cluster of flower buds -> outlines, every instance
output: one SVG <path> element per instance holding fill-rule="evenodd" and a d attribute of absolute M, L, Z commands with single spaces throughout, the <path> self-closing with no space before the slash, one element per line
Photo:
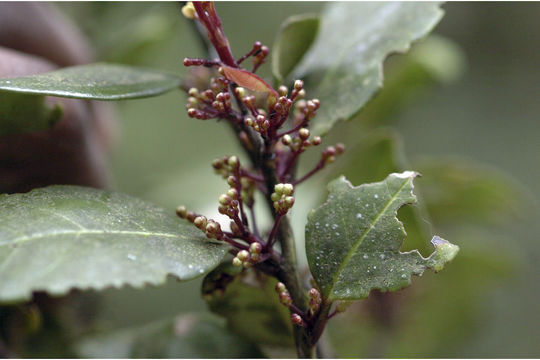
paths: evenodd
<path fill-rule="evenodd" d="M 344 145 L 340 143 L 339 143 L 334 146 L 330 146 L 328 147 L 322 152 L 321 157 L 321 163 L 325 165 L 332 163 L 336 160 L 336 156 L 337 156 L 343 153 L 345 149 Z"/>
<path fill-rule="evenodd" d="M 308 291 L 309 303 L 309 312 L 312 317 L 318 310 L 322 301 L 321 295 L 319 291 L 315 288 L 311 288 L 309 292 Z"/>
<path fill-rule="evenodd" d="M 292 303 L 292 299 L 286 287 L 282 282 L 278 282 L 275 286 L 275 290 L 279 295 L 280 302 L 287 307 L 289 307 Z"/>
<path fill-rule="evenodd" d="M 292 136 L 288 134 L 284 135 L 281 139 L 281 141 L 284 145 L 288 146 L 291 150 L 296 152 L 300 151 L 304 151 L 306 147 L 312 146 L 316 146 L 320 145 L 322 140 L 320 136 L 314 136 L 310 141 L 309 139 L 310 135 L 310 131 L 306 128 L 299 128 L 297 136 Z"/>
<path fill-rule="evenodd" d="M 207 237 L 219 240 L 223 238 L 224 235 L 221 228 L 220 224 L 214 220 L 210 219 L 208 220 L 206 217 L 187 210 L 184 206 L 180 206 L 175 210 L 178 216 L 191 222 L 198 228 L 205 233 Z"/>
<path fill-rule="evenodd" d="M 270 126 L 270 122 L 266 116 L 265 112 L 259 109 L 258 114 L 254 118 L 250 116 L 246 116 L 244 120 L 245 125 L 251 127 L 257 132 L 264 134 L 266 133 Z"/>
<path fill-rule="evenodd" d="M 189 95 L 186 106 L 188 114 L 190 117 L 204 120 L 218 117 L 221 114 L 226 114 L 231 112 L 231 97 L 229 92 L 225 91 L 216 93 L 210 89 L 200 92 L 195 88 L 191 88 L 188 92 Z"/>
<path fill-rule="evenodd" d="M 240 164 L 239 160 L 237 156 L 231 156 L 229 157 L 224 157 L 220 159 L 217 159 L 212 162 L 212 165 L 216 173 L 220 174 L 223 178 L 227 178 L 234 174 L 239 170 Z M 232 188 L 233 185 L 230 184 Z"/>
<path fill-rule="evenodd" d="M 292 196 L 294 191 L 294 186 L 291 184 L 286 183 L 286 184 L 281 183 L 274 186 L 274 191 L 271 195 L 271 199 L 273 203 L 274 208 L 279 215 L 285 215 L 294 204 L 295 198 Z"/>
<path fill-rule="evenodd" d="M 235 266 L 246 268 L 250 268 L 261 260 L 261 253 L 264 247 L 258 242 L 254 242 L 249 245 L 249 250 L 240 250 L 233 259 L 232 264 Z"/>
<path fill-rule="evenodd" d="M 219 200 L 219 204 L 218 210 L 221 214 L 226 215 L 230 218 L 233 219 L 237 218 L 239 213 L 239 195 L 238 191 L 234 188 L 230 188 L 225 194 L 220 195 Z"/>

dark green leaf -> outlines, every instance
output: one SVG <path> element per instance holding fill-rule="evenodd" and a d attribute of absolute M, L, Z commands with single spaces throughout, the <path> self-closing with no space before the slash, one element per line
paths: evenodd
<path fill-rule="evenodd" d="M 261 357 L 261 355 L 255 347 L 232 333 L 224 326 L 224 321 L 209 314 L 188 314 L 169 320 L 161 321 L 134 328 L 99 335 L 85 339 L 77 345 L 79 356 L 87 358 L 247 358 Z"/>
<path fill-rule="evenodd" d="M 328 6 L 321 19 L 321 27 L 316 40 L 293 74 L 293 78 L 304 78 L 307 86 L 306 92 L 309 98 L 317 97 L 321 102 L 321 107 L 311 124 L 315 134 L 325 134 L 338 120 L 346 120 L 355 115 L 382 85 L 382 63 L 387 56 L 394 52 L 406 52 L 412 42 L 426 35 L 442 17 L 443 13 L 438 3 L 428 2 L 335 2 Z"/>
<path fill-rule="evenodd" d="M 125 285 L 141 287 L 147 284 L 162 284 L 170 273 L 181 280 L 189 280 L 202 275 L 217 266 L 229 247 L 220 244 L 209 242 L 198 229 L 164 210 L 141 200 L 117 193 L 73 186 L 51 186 L 22 194 L 0 195 L 0 298 L 3 302 L 28 299 L 33 291 L 42 290 L 55 295 L 64 294 L 72 288 L 87 289 L 102 289 L 108 286 L 119 287 Z"/>
<path fill-rule="evenodd" d="M 353 300 L 365 298 L 373 288 L 385 291 L 393 291 L 408 286 L 411 281 L 411 275 L 420 275 L 427 267 L 438 271 L 457 254 L 458 247 L 436 236 L 431 240 L 436 249 L 428 258 L 424 258 L 416 251 L 400 252 L 405 234 L 402 224 L 396 217 L 397 211 L 402 205 L 413 203 L 417 200 L 413 193 L 413 180 L 417 173 L 409 172 L 390 174 L 384 181 L 354 187 L 343 177 L 335 180 L 329 184 L 329 197 L 327 202 L 309 214 L 306 229 L 306 248 L 310 270 L 323 292 L 324 297 L 333 300 Z"/>
<path fill-rule="evenodd" d="M 404 156 L 404 152 L 399 134 L 388 129 L 380 129 L 361 137 L 358 144 L 345 152 L 344 158 L 337 162 L 336 168 L 327 179 L 333 179 L 343 174 L 352 184 L 361 184 L 383 180 L 389 173 L 401 172 L 410 167 Z M 423 200 L 414 206 L 408 206 L 400 208 L 399 217 L 407 231 L 407 241 L 404 248 L 409 249 L 419 249 L 422 253 L 429 250 L 430 231 L 428 222 L 430 217 L 425 208 Z M 418 198 L 418 189 L 415 194 Z"/>
<path fill-rule="evenodd" d="M 319 27 L 320 19 L 318 15 L 312 14 L 304 14 L 290 17 L 282 24 L 274 44 L 272 51 L 272 70 L 274 75 L 278 81 L 283 81 L 290 73 L 302 58 L 309 48 L 315 39 Z"/>
<path fill-rule="evenodd" d="M 229 262 L 219 267 L 207 276 L 203 284 L 203 295 L 212 311 L 226 318 L 228 322 L 229 327 L 244 338 L 256 344 L 263 345 L 278 345 L 283 347 L 293 345 L 290 315 L 288 309 L 280 303 L 279 298 L 274 289 L 277 280 L 265 276 L 251 271 L 240 272 Z"/>
<path fill-rule="evenodd" d="M 0 136 L 5 135 L 27 132 L 33 132 L 47 129 L 54 125 L 60 118 L 63 113 L 59 105 L 52 108 L 48 107 L 44 102 L 45 97 L 40 95 L 29 95 L 16 93 L 4 92 L 0 91 Z"/>
<path fill-rule="evenodd" d="M 0 90 L 3 91 L 64 97 L 73 98 L 103 100 L 118 100 L 148 97 L 158 95 L 178 87 L 181 79 L 175 75 L 146 69 L 105 63 L 92 64 L 70 67 L 42 74 L 8 79 L 0 79 Z"/>

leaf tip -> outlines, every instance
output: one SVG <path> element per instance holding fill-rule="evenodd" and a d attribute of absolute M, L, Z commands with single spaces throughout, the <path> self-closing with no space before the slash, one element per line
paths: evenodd
<path fill-rule="evenodd" d="M 430 258 L 429 266 L 436 272 L 442 270 L 445 264 L 453 260 L 459 251 L 459 246 L 455 245 L 444 239 L 438 236 L 434 236 L 431 241 L 435 248 L 435 252 L 433 254 Z"/>

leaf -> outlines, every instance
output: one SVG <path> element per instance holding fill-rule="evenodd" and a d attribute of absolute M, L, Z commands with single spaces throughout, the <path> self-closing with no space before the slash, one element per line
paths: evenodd
<path fill-rule="evenodd" d="M 272 50 L 272 71 L 277 80 L 282 81 L 286 78 L 303 57 L 310 47 L 315 39 L 319 27 L 320 19 L 318 15 L 314 14 L 303 14 L 289 17 L 281 26 Z"/>
<path fill-rule="evenodd" d="M 343 158 L 336 164 L 337 168 L 329 174 L 329 180 L 341 175 L 346 177 L 352 184 L 360 184 L 383 180 L 389 173 L 405 171 L 409 166 L 404 154 L 401 138 L 398 133 L 389 129 L 380 129 L 369 133 L 361 138 L 358 145 L 346 151 Z M 430 217 L 426 210 L 422 196 L 421 203 L 414 206 L 402 207 L 399 211 L 399 217 L 407 231 L 407 241 L 404 247 L 411 249 L 419 249 L 423 254 L 427 249 L 431 231 L 428 226 Z"/>
<path fill-rule="evenodd" d="M 321 26 L 316 40 L 293 74 L 293 78 L 305 78 L 307 96 L 311 98 L 316 97 L 321 101 L 321 107 L 311 124 L 314 134 L 326 134 L 338 120 L 348 120 L 358 112 L 382 85 L 382 65 L 385 58 L 393 52 L 406 52 L 412 42 L 421 38 L 430 32 L 443 15 L 438 3 L 430 2 L 335 2 L 328 6 L 322 17 Z"/>
<path fill-rule="evenodd" d="M 227 246 L 207 241 L 203 234 L 195 227 L 158 207 L 123 194 L 74 186 L 52 186 L 34 190 L 26 194 L 0 195 L 0 297 L 0 301 L 12 301 L 30 298 L 32 291 L 46 291 L 54 295 L 66 294 L 71 288 L 86 289 L 102 289 L 109 286 L 119 287 L 125 285 L 141 287 L 147 284 L 157 285 L 164 283 L 167 275 L 173 275 L 181 280 L 189 280 L 202 275 L 217 266 L 227 251 Z"/>
<path fill-rule="evenodd" d="M 277 280 L 265 276 L 261 274 L 250 271 L 239 273 L 239 269 L 234 267 L 230 262 L 223 264 L 208 275 L 203 282 L 203 295 L 208 304 L 211 311 L 226 318 L 230 328 L 245 339 L 260 345 L 293 346 L 290 314 L 287 308 L 280 303 L 279 298 L 274 289 Z"/>
<path fill-rule="evenodd" d="M 45 97 L 40 95 L 30 95 L 0 91 L 0 136 L 28 132 L 33 132 L 47 129 L 51 127 L 61 118 L 62 112 L 61 107 L 57 105 L 51 108 L 44 103 Z"/>
<path fill-rule="evenodd" d="M 473 222 L 494 226 L 515 221 L 522 215 L 527 207 L 532 208 L 532 204 L 527 199 L 526 190 L 508 175 L 495 168 L 464 158 L 454 156 L 446 157 L 425 157 L 417 162 L 418 168 L 424 176 L 425 181 L 422 182 L 422 188 L 426 198 L 426 205 L 438 223 L 443 224 L 469 223 Z"/>
<path fill-rule="evenodd" d="M 84 358 L 255 358 L 261 355 L 256 348 L 226 329 L 222 320 L 209 314 L 186 314 L 175 319 L 160 321 L 137 327 L 89 337 L 80 342 L 76 347 L 80 356 Z"/>
<path fill-rule="evenodd" d="M 279 97 L 277 93 L 271 86 L 258 76 L 254 74 L 243 69 L 235 68 L 230 67 L 225 65 L 220 65 L 226 77 L 240 86 L 244 87 L 250 90 L 261 92 L 269 93 L 273 94 L 276 98 Z"/>
<path fill-rule="evenodd" d="M 139 98 L 155 96 L 176 88 L 180 85 L 180 78 L 174 75 L 142 68 L 103 63 L 92 64 L 70 67 L 42 74 L 8 79 L 0 79 L 0 91 L 19 92 L 17 93 L 46 95 L 72 98 L 102 100 L 118 100 Z"/>
<path fill-rule="evenodd" d="M 413 203 L 417 200 L 413 193 L 413 179 L 418 175 L 412 171 L 390 174 L 384 181 L 354 187 L 342 176 L 329 184 L 329 197 L 327 202 L 309 214 L 306 229 L 306 248 L 310 270 L 321 289 L 324 297 L 330 300 L 353 300 L 365 298 L 373 288 L 383 291 L 394 291 L 408 286 L 411 281 L 411 275 L 421 275 L 427 267 L 439 272 L 445 263 L 453 259 L 458 251 L 458 247 L 436 236 L 431 240 L 436 250 L 427 258 L 423 258 L 418 251 L 400 252 L 405 232 L 401 223 L 396 218 L 397 211 L 402 205 Z"/>

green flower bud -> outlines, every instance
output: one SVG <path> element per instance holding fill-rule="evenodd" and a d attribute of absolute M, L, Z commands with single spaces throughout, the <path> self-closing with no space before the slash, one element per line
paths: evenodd
<path fill-rule="evenodd" d="M 276 292 L 281 293 L 286 291 L 286 287 L 282 282 L 278 282 L 277 284 L 276 282 L 275 288 Z"/>
<path fill-rule="evenodd" d="M 221 194 L 218 200 L 221 205 L 228 205 L 232 201 L 231 197 L 225 194 Z"/>
<path fill-rule="evenodd" d="M 242 266 L 242 262 L 238 257 L 234 257 L 232 261 L 233 266 L 239 267 Z"/>
<path fill-rule="evenodd" d="M 253 242 L 255 243 L 251 243 L 249 247 L 249 252 L 252 254 L 260 254 L 262 250 L 262 245 L 258 242 Z"/>
<path fill-rule="evenodd" d="M 298 133 L 300 138 L 303 140 L 304 140 L 308 139 L 310 135 L 310 131 L 306 128 L 301 128 Z"/>
<path fill-rule="evenodd" d="M 288 195 L 292 195 L 294 191 L 294 186 L 291 184 L 286 183 L 288 184 L 283 184 L 283 194 Z"/>
<path fill-rule="evenodd" d="M 244 250 L 242 250 L 237 253 L 237 258 L 241 260 L 242 261 L 248 260 L 250 255 L 248 251 Z"/>

